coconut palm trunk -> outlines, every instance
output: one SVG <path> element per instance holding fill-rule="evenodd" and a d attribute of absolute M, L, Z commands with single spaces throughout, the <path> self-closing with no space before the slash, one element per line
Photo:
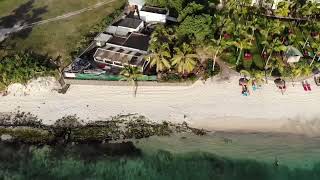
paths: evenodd
<path fill-rule="evenodd" d="M 236 65 L 238 65 L 239 64 L 242 53 L 243 49 L 241 47 L 239 53 L 239 54 L 237 58 Z"/>
<path fill-rule="evenodd" d="M 317 56 L 316 55 L 315 53 L 314 56 L 309 66 L 313 66 L 312 65 L 314 62 Z"/>
<path fill-rule="evenodd" d="M 308 36 L 304 44 L 303 45 L 302 49 L 304 49 L 308 42 L 309 38 L 309 36 Z"/>
<path fill-rule="evenodd" d="M 272 49 L 269 56 L 268 57 L 268 58 L 265 65 L 265 69 L 266 69 L 268 65 L 271 58 L 273 51 L 273 47 Z"/>
<path fill-rule="evenodd" d="M 213 60 L 213 62 L 212 71 L 216 70 L 215 69 L 215 67 L 217 56 L 221 48 L 221 47 L 220 45 L 214 55 Z"/>
<path fill-rule="evenodd" d="M 136 97 L 138 88 L 138 81 L 136 80 L 131 80 L 133 81 L 134 91 L 133 96 Z"/>

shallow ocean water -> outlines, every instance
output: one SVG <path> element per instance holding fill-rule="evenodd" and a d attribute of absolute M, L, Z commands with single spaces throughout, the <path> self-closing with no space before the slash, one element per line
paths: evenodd
<path fill-rule="evenodd" d="M 0 144 L 0 179 L 84 179 L 139 180 L 149 179 L 154 180 L 183 180 L 192 179 L 204 180 L 208 179 L 231 180 L 320 180 L 320 138 L 312 138 L 304 136 L 281 134 L 257 133 L 216 132 L 203 136 L 197 136 L 189 134 L 178 134 L 168 137 L 151 137 L 146 139 L 134 140 L 126 143 L 110 144 L 91 144 L 48 147 L 37 147 L 18 144 L 14 145 Z M 275 165 L 275 159 L 279 160 L 279 165 Z"/>
<path fill-rule="evenodd" d="M 168 137 L 153 137 L 146 139 L 134 141 L 136 147 L 141 149 L 146 153 L 152 153 L 156 152 L 160 149 L 175 153 L 202 152 L 206 152 L 233 159 L 246 159 L 255 160 L 268 163 L 274 163 L 276 159 L 281 164 L 293 168 L 304 168 L 308 169 L 312 168 L 314 164 L 320 162 L 320 137 L 308 137 L 303 135 L 266 133 L 252 133 L 230 132 L 213 132 L 215 133 L 210 133 L 204 136 L 198 136 L 190 134 L 178 134 Z"/>

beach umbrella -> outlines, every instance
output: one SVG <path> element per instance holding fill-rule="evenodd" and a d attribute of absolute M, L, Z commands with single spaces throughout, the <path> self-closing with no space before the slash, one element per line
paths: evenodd
<path fill-rule="evenodd" d="M 314 75 L 320 74 L 320 70 L 317 68 L 313 68 L 312 71 Z"/>
<path fill-rule="evenodd" d="M 278 78 L 274 80 L 274 83 L 279 87 L 285 87 L 285 81 L 282 79 L 280 78 Z"/>
<path fill-rule="evenodd" d="M 284 94 L 284 90 L 286 89 L 285 82 L 283 79 L 279 78 L 278 78 L 274 80 L 274 82 L 276 85 L 281 91 L 282 95 Z"/>
<path fill-rule="evenodd" d="M 247 84 L 249 80 L 245 78 L 244 79 L 243 77 L 239 79 L 239 85 L 247 85 Z"/>

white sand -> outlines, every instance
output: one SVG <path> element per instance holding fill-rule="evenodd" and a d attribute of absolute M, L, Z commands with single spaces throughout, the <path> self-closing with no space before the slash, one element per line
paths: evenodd
<path fill-rule="evenodd" d="M 27 96 L 15 96 L 9 95 L 4 97 L 0 97 L 0 112 L 10 112 L 19 110 L 29 112 L 39 116 L 46 123 L 50 124 L 62 116 L 76 114 L 84 120 L 102 120 L 114 115 L 121 113 L 138 113 L 146 116 L 152 120 L 157 121 L 161 121 L 166 120 L 174 122 L 181 122 L 186 121 L 192 126 L 208 129 L 225 130 L 273 131 L 278 132 L 287 132 L 308 134 L 313 136 L 320 135 L 320 121 L 316 120 L 320 115 L 320 87 L 317 87 L 312 80 L 308 80 L 312 88 L 312 92 L 305 92 L 300 83 L 296 83 L 296 87 L 292 87 L 291 83 L 287 82 L 288 89 L 283 96 L 272 81 L 255 92 L 251 96 L 245 97 L 241 95 L 241 89 L 238 85 L 238 77 L 234 77 L 228 82 L 219 82 L 215 80 L 209 80 L 204 84 L 200 81 L 189 87 L 139 87 L 137 97 L 133 98 L 133 87 L 94 86 L 72 85 L 69 90 L 65 95 L 42 91 L 38 94 L 33 93 Z"/>
<path fill-rule="evenodd" d="M 36 96 L 40 94 L 44 94 L 51 93 L 60 88 L 60 84 L 56 81 L 54 77 L 39 77 L 39 78 L 32 80 L 25 85 L 24 85 L 17 83 L 10 85 L 7 89 L 7 94 L 10 96 L 22 96 L 31 95 Z"/>

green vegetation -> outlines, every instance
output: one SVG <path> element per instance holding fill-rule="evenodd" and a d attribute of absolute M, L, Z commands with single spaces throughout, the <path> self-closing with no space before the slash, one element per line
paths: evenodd
<path fill-rule="evenodd" d="M 15 34 L 11 37 L 0 43 L 0 92 L 12 83 L 25 83 L 29 80 L 40 76 L 57 75 L 55 70 L 66 65 L 85 48 L 91 43 L 94 37 L 116 18 L 120 15 L 126 1 L 120 0 L 103 6 L 94 10 L 83 13 L 66 19 L 37 26 L 31 29 L 24 30 Z M 77 10 L 91 6 L 99 2 L 98 0 L 91 1 L 85 0 L 81 0 L 76 2 L 67 0 L 62 2 L 50 1 L 41 1 L 37 0 L 33 1 L 21 0 L 12 1 L 4 0 L 0 2 L 0 23 L 4 24 L 9 23 L 8 26 L 16 20 L 22 19 L 28 23 L 57 16 L 68 12 Z M 1 11 L 2 9 L 11 10 L 16 12 L 10 14 L 10 11 Z"/>
<path fill-rule="evenodd" d="M 301 168 L 291 169 L 283 165 L 277 166 L 270 163 L 266 163 L 252 160 L 240 159 L 231 159 L 214 155 L 215 154 L 197 152 L 180 154 L 161 150 L 155 153 L 149 154 L 139 153 L 139 149 L 127 143 L 127 147 L 121 146 L 115 150 L 122 151 L 122 157 L 112 152 L 113 147 L 117 147 L 117 143 L 105 147 L 94 144 L 86 145 L 78 145 L 63 147 L 47 147 L 9 146 L 4 144 L 0 144 L 2 150 L 0 154 L 0 179 L 32 179 L 36 180 L 47 179 L 104 179 L 131 180 L 187 180 L 191 179 L 212 180 L 258 180 L 318 180 L 320 177 L 320 163 L 316 164 L 309 169 L 305 169 Z"/>
<path fill-rule="evenodd" d="M 142 72 L 140 68 L 141 67 L 131 66 L 125 66 L 123 70 L 119 73 L 125 78 L 122 80 L 131 81 L 134 87 L 134 97 L 136 97 L 138 86 L 138 82 L 139 78 L 143 77 Z"/>
<path fill-rule="evenodd" d="M 124 0 L 114 1 L 109 4 L 104 5 L 94 10 L 88 11 L 78 15 L 65 19 L 37 26 L 18 33 L 9 38 L 5 41 L 1 43 L 0 56 L 6 55 L 8 53 L 15 53 L 16 51 L 27 50 L 31 50 L 40 54 L 48 54 L 49 56 L 56 57 L 61 56 L 63 66 L 69 64 L 73 58 L 74 53 L 73 52 L 79 48 L 81 42 L 87 41 L 87 38 L 91 38 L 92 34 L 96 33 L 103 27 L 112 20 L 109 16 L 116 10 L 122 8 L 125 3 L 126 2 Z M 30 21 L 36 21 L 50 18 L 91 6 L 102 1 L 96 0 L 79 0 L 81 1 L 66 0 L 62 2 L 59 0 L 53 0 L 47 1 L 35 0 L 30 9 L 22 14 L 24 18 Z M 2 0 L 0 3 L 0 19 L 13 14 L 10 10 L 13 11 L 29 1 L 25 0 Z M 36 12 L 41 12 L 36 15 L 32 13 Z M 34 16 L 38 18 L 29 18 Z M 5 12 L 1 10 L 5 8 Z M 114 18 L 116 15 L 110 16 Z"/>
<path fill-rule="evenodd" d="M 293 73 L 295 77 L 301 77 L 310 76 L 314 68 L 320 67 L 319 59 L 320 55 L 320 21 L 318 20 L 320 13 L 319 3 L 308 1 L 284 1 L 279 4 L 277 10 L 272 10 L 270 3 L 262 1 L 258 5 L 251 6 L 251 2 L 243 0 L 239 1 L 233 0 L 225 2 L 222 6 L 222 8 L 213 2 L 207 1 L 171 0 L 147 0 L 147 3 L 157 6 L 165 7 L 178 13 L 178 23 L 165 25 L 160 25 L 153 34 L 150 49 L 152 53 L 148 58 L 151 66 L 156 66 L 158 73 L 164 77 L 166 76 L 162 74 L 173 73 L 177 74 L 183 78 L 187 78 L 190 74 L 198 75 L 205 70 L 209 60 L 213 60 L 212 66 L 213 70 L 217 60 L 221 59 L 232 65 L 237 71 L 246 70 L 253 74 L 260 74 L 264 73 L 271 76 L 279 76 L 292 78 Z M 292 46 L 303 53 L 299 63 L 289 63 L 287 62 Z M 189 57 L 195 54 L 199 55 L 187 63 L 185 58 L 178 61 L 175 57 L 182 57 L 180 56 Z M 188 44 L 190 51 L 182 51 L 184 44 Z M 268 16 L 277 16 L 276 18 Z"/>
<path fill-rule="evenodd" d="M 28 82 L 28 80 L 42 76 L 53 76 L 57 75 L 57 68 L 59 63 L 59 59 L 53 60 L 50 57 L 36 54 L 32 52 L 22 52 L 14 55 L 10 55 L 6 56 L 0 60 L 0 91 L 4 90 L 7 86 L 13 83 L 22 83 L 24 84 Z"/>

